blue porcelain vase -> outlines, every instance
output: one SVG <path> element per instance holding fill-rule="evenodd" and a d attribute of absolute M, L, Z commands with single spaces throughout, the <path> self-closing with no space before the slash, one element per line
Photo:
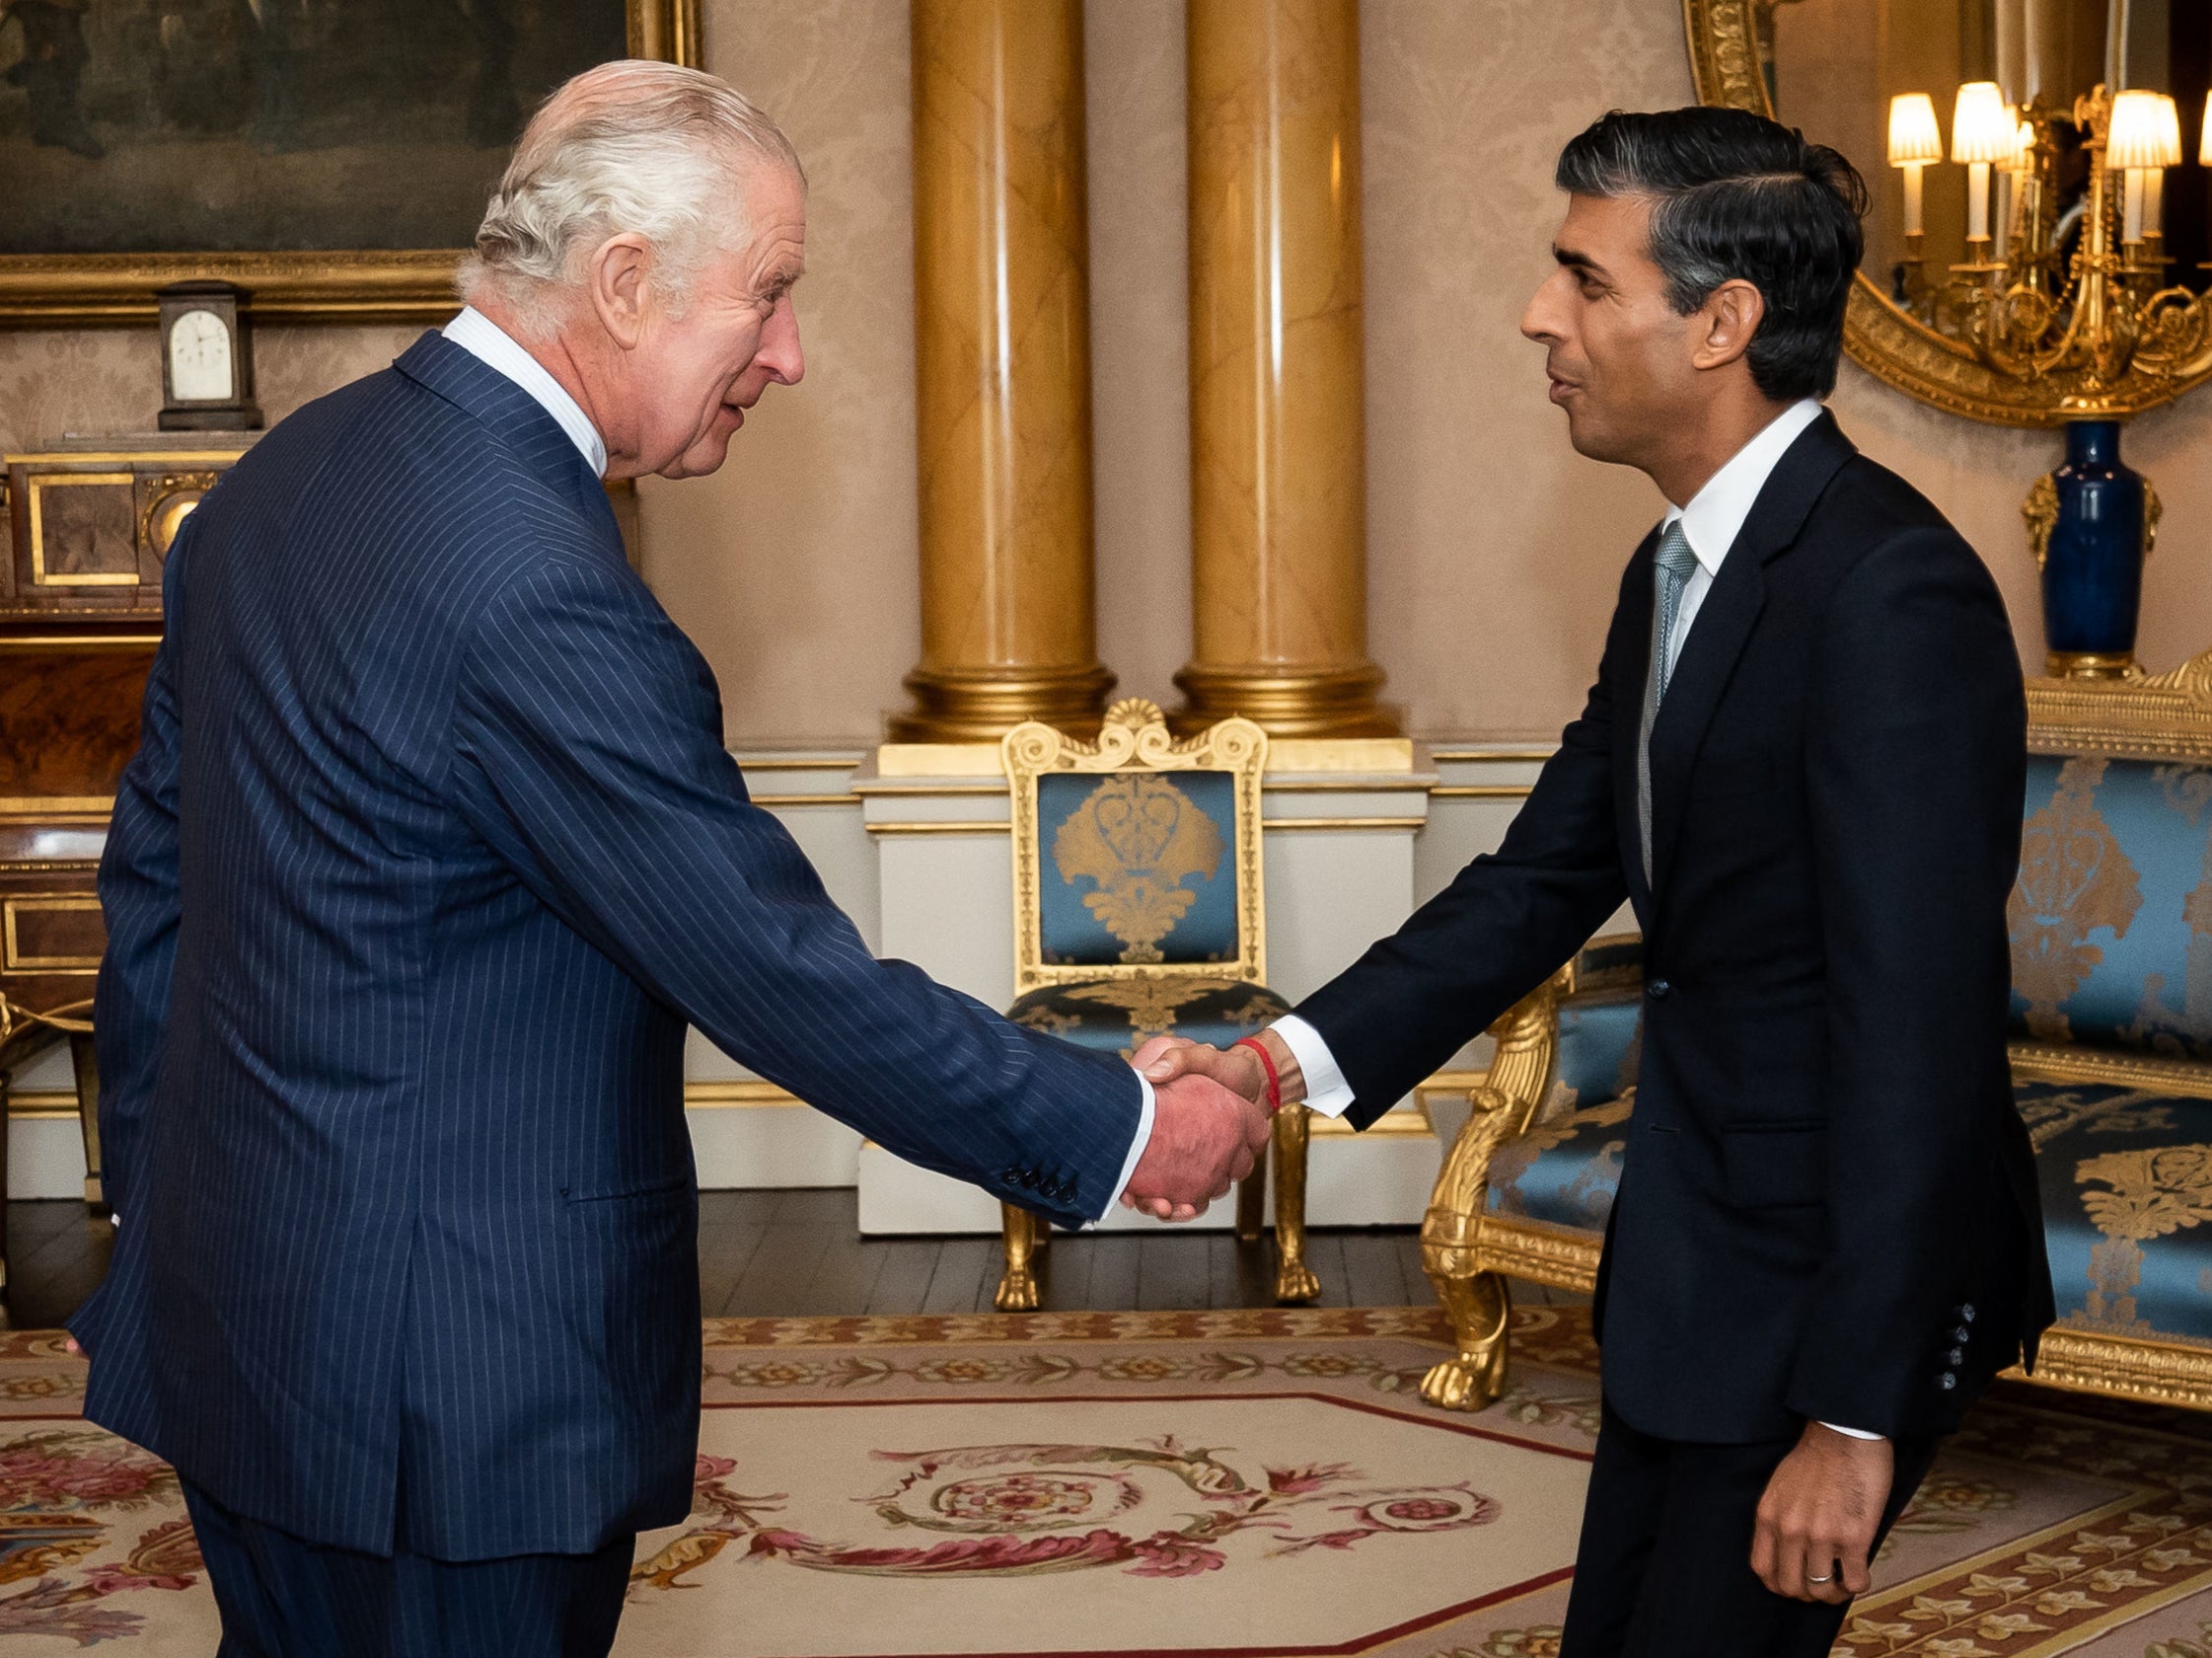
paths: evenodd
<path fill-rule="evenodd" d="M 2120 675 L 2131 667 L 2138 623 L 2144 554 L 2147 487 L 2144 478 L 2119 460 L 2120 424 L 2115 420 L 2075 420 L 2066 426 L 2067 458 L 2047 479 L 2055 501 L 2045 496 L 2051 522 L 2042 561 L 2041 579 L 2049 673 L 2055 675 Z"/>

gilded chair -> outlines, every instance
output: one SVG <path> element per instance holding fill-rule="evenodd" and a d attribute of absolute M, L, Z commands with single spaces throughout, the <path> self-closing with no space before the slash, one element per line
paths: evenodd
<path fill-rule="evenodd" d="M 2010 902 L 2014 1096 L 2034 1144 L 2060 1321 L 2045 1336 L 2033 1381 L 2057 1387 L 2212 1410 L 2212 651 L 2164 676 L 2028 681 L 2029 762 L 2020 875 Z M 1445 1408 L 1480 1409 L 1504 1389 L 1512 1277 L 1586 1292 L 1592 1287 L 1634 1101 L 1641 974 L 1635 939 L 1601 941 L 1499 1022 L 1497 1061 L 1472 1093 L 1475 1108 L 1447 1157 L 1423 1231 L 1424 1264 L 1454 1323 L 1458 1352 L 1427 1373 L 1423 1396 Z"/>
<path fill-rule="evenodd" d="M 1220 1045 L 1252 1033 L 1288 1009 L 1265 985 L 1260 791 L 1268 741 L 1262 728 L 1240 717 L 1222 720 L 1186 742 L 1173 739 L 1156 704 L 1131 698 L 1108 711 L 1097 744 L 1087 744 L 1040 722 L 1024 723 L 1004 736 L 1001 753 L 1011 795 L 1016 992 L 1009 1017 L 1066 1039 L 1127 1057 L 1155 1035 L 1171 1033 Z M 1310 1301 L 1320 1289 L 1303 1256 L 1307 1112 L 1295 1105 L 1277 1117 L 1273 1150 L 1279 1301 Z M 1050 1238 L 1044 1219 L 1009 1203 L 1003 1207 L 1004 1270 L 995 1303 L 1003 1312 L 1036 1308 L 1035 1254 Z M 1237 1192 L 1237 1234 L 1255 1240 L 1261 1231 L 1267 1178 L 1264 1163 Z"/>

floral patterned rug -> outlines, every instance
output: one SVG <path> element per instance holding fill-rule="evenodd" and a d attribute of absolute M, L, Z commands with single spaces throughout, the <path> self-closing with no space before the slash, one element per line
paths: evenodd
<path fill-rule="evenodd" d="M 1516 1383 L 1506 1400 L 1473 1417 L 1429 1409 L 1415 1389 L 1445 1335 L 1435 1309 L 708 1321 L 697 1505 L 687 1525 L 641 1539 L 618 1654 L 625 1658 L 959 1658 L 1022 1654 L 1387 1654 L 1391 1658 L 1542 1658 L 1555 1653 L 1597 1406 L 1593 1352 L 1580 1312 L 1532 1307 L 1516 1312 Z M 1908 1510 L 1836 1652 L 1854 1658 L 2212 1657 L 2212 1422 L 2010 1387 L 1981 1404 Z M 84 1371 L 51 1333 L 0 1334 L 0 1636 L 25 1657 L 109 1643 L 150 1655 L 212 1653 L 214 1610 L 170 1470 L 78 1418 Z"/>

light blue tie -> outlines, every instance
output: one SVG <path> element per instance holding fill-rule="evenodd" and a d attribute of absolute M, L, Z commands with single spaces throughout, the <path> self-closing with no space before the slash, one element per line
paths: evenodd
<path fill-rule="evenodd" d="M 1648 889 L 1653 881 L 1653 839 L 1650 744 L 1656 716 L 1673 668 L 1669 644 L 1686 585 L 1698 563 L 1679 518 L 1665 528 L 1656 554 L 1653 634 L 1638 756 L 1639 811 L 1643 865 Z"/>

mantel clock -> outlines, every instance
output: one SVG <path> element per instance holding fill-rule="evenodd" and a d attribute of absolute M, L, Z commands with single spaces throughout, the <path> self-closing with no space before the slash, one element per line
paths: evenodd
<path fill-rule="evenodd" d="M 241 315 L 242 290 L 230 283 L 213 280 L 180 282 L 158 290 L 158 301 L 164 406 L 157 418 L 160 430 L 247 430 L 260 427 L 262 415 L 253 400 L 251 340 Z"/>

